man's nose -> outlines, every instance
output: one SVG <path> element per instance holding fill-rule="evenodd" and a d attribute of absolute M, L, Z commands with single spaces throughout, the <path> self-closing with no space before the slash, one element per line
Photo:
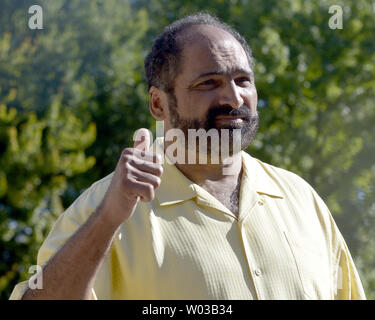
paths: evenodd
<path fill-rule="evenodd" d="M 240 107 L 244 104 L 244 101 L 240 93 L 240 89 L 233 80 L 232 80 L 225 85 L 220 93 L 220 102 L 219 100 L 220 105 L 223 105 L 228 104 L 234 108 L 236 109 Z"/>

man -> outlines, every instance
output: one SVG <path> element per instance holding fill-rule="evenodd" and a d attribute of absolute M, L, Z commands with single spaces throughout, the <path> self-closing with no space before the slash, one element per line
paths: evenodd
<path fill-rule="evenodd" d="M 157 120 L 164 121 L 165 141 L 157 141 L 154 150 L 148 150 L 150 139 L 145 129 L 140 130 L 133 148 L 126 148 L 122 153 L 114 173 L 93 184 L 60 216 L 38 254 L 38 264 L 43 266 L 43 289 L 28 289 L 27 281 L 17 285 L 11 297 L 17 299 L 260 299 L 365 299 L 364 291 L 347 247 L 326 206 L 316 193 L 304 180 L 292 173 L 266 164 L 235 148 L 235 131 L 240 132 L 240 150 L 247 148 L 257 129 L 257 94 L 253 76 L 251 52 L 245 41 L 239 34 L 210 15 L 196 14 L 177 21 L 165 29 L 155 42 L 145 64 L 149 88 L 150 111 Z M 192 148 L 187 136 L 189 129 L 229 130 L 231 139 L 229 157 L 224 157 L 221 148 L 219 164 L 211 161 L 216 150 L 209 147 L 206 151 Z M 175 155 L 166 151 L 175 141 L 167 138 L 168 131 L 179 129 L 187 140 L 178 140 L 178 146 L 186 151 L 183 161 L 194 153 L 208 155 L 208 163 L 181 161 L 172 164 L 163 160 L 158 153 L 166 152 L 168 159 Z"/>

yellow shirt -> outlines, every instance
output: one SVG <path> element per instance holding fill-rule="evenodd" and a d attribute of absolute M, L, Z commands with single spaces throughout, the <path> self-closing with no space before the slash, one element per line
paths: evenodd
<path fill-rule="evenodd" d="M 93 292 L 93 299 L 365 299 L 363 288 L 349 251 L 327 207 L 309 184 L 295 174 L 262 162 L 242 151 L 243 172 L 240 191 L 239 214 L 238 218 L 215 198 L 202 188 L 188 179 L 174 166 L 165 162 L 162 182 L 153 201 L 149 203 L 140 202 L 133 216 L 120 227 L 110 251 L 96 277 Z M 38 253 L 38 265 L 43 266 L 99 205 L 111 181 L 112 174 L 91 186 L 60 216 Z M 10 299 L 20 299 L 26 290 L 27 280 L 15 287 Z"/>

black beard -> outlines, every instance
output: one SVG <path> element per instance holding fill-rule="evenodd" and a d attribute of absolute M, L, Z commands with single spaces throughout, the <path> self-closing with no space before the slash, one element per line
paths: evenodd
<path fill-rule="evenodd" d="M 220 129 L 229 129 L 229 155 L 233 156 L 233 146 L 236 135 L 232 134 L 234 129 L 240 129 L 241 131 L 240 140 L 241 150 L 245 150 L 251 143 L 255 136 L 259 126 L 259 117 L 257 113 L 252 113 L 250 109 L 245 105 L 235 109 L 228 105 L 219 106 L 215 106 L 209 109 L 205 117 L 205 120 L 200 120 L 196 118 L 192 118 L 190 119 L 181 117 L 177 111 L 177 100 L 174 93 L 168 94 L 169 109 L 171 117 L 170 121 L 174 129 L 175 127 L 183 131 L 185 139 L 185 145 L 188 149 L 188 129 L 194 129 L 196 130 L 203 129 L 207 132 L 211 129 L 217 129 L 220 135 Z M 242 124 L 237 124 L 222 126 L 217 126 L 215 120 L 218 115 L 231 116 L 240 116 L 243 120 Z M 207 150 L 209 154 L 211 151 L 211 138 L 208 136 L 207 145 Z M 197 137 L 196 145 L 198 150 L 199 139 Z M 219 144 L 221 147 L 221 137 L 219 137 Z"/>

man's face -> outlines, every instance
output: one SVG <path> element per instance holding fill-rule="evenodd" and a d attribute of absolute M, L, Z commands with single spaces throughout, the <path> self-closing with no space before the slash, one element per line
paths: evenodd
<path fill-rule="evenodd" d="M 169 116 L 166 120 L 166 129 L 177 128 L 181 129 L 185 134 L 187 140 L 187 129 L 218 129 L 229 129 L 231 134 L 233 129 L 241 129 L 241 150 L 247 148 L 254 136 L 258 127 L 257 102 L 257 93 L 253 79 L 252 72 L 248 62 L 246 54 L 241 45 L 228 33 L 220 29 L 210 26 L 197 26 L 192 28 L 184 35 L 185 39 L 181 62 L 181 71 L 175 80 L 174 94 L 170 94 L 168 98 L 169 110 Z"/>

